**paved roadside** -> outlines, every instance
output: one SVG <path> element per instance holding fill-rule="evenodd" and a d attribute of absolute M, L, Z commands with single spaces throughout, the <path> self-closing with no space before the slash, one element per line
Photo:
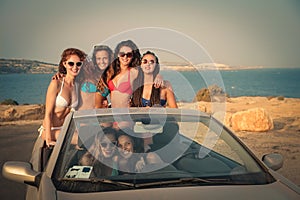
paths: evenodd
<path fill-rule="evenodd" d="M 7 161 L 29 161 L 31 154 L 32 149 L 37 136 L 38 135 L 37 130 L 39 126 L 38 124 L 29 124 L 25 125 L 0 125 L 0 165 L 1 169 L 0 178 L 0 195 L 2 200 L 12 200 L 10 199 L 18 200 L 25 199 L 25 191 L 26 187 L 25 184 L 18 183 L 5 179 L 2 175 L 2 168 L 3 164 Z"/>

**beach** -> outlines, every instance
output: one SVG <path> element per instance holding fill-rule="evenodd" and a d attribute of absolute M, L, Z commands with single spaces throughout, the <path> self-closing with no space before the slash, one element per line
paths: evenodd
<path fill-rule="evenodd" d="M 225 104 L 225 109 L 226 113 L 224 123 L 231 129 L 228 123 L 228 118 L 238 112 L 256 108 L 263 108 L 271 118 L 273 122 L 273 126 L 271 130 L 258 132 L 244 131 L 233 131 L 255 154 L 260 159 L 264 154 L 271 153 L 280 153 L 284 158 L 284 162 L 283 167 L 277 171 L 300 187 L 300 113 L 300 98 L 256 97 L 236 97 L 234 98 L 227 98 Z M 20 144 L 23 140 L 27 142 L 26 150 L 27 154 L 31 152 L 32 145 L 37 135 L 37 129 L 42 122 L 43 114 L 42 110 L 44 105 L 30 105 L 8 106 L 0 105 L 0 128 L 1 144 L 5 146 L 1 149 L 7 153 L 1 155 L 1 167 L 6 160 L 18 160 L 20 158 L 19 151 L 15 146 Z M 203 109 L 210 114 L 214 114 L 211 107 L 213 103 L 205 102 L 182 103 L 178 102 L 179 108 L 194 109 Z M 21 160 L 29 159 L 29 155 L 25 155 Z M 4 187 L 11 186 L 6 180 Z M 18 137 L 15 145 L 13 137 Z"/>

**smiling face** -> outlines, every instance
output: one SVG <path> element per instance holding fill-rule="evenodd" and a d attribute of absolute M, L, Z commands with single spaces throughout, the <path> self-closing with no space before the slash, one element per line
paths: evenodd
<path fill-rule="evenodd" d="M 122 135 L 118 137 L 118 142 L 119 152 L 121 156 L 127 159 L 131 157 L 134 151 L 134 146 L 132 145 L 134 145 L 132 140 L 129 136 L 123 135 Z"/>
<path fill-rule="evenodd" d="M 102 153 L 105 158 L 109 158 L 112 157 L 115 152 L 116 146 L 115 147 L 116 143 L 116 139 L 114 134 L 112 134 L 108 133 L 104 135 L 100 142 L 100 145 Z"/>
<path fill-rule="evenodd" d="M 147 54 L 143 56 L 141 63 L 141 67 L 144 73 L 147 74 L 153 74 L 154 71 L 156 66 L 156 60 L 155 56 L 154 56 L 150 54 Z"/>
<path fill-rule="evenodd" d="M 67 74 L 74 76 L 77 76 L 79 74 L 81 67 L 83 63 L 77 55 L 70 55 L 69 57 L 64 63 L 65 69 L 66 67 Z"/>
<path fill-rule="evenodd" d="M 127 46 L 122 46 L 124 47 L 121 47 L 118 54 L 118 58 L 120 62 L 120 65 L 123 66 L 129 66 L 132 60 L 133 56 L 133 50 L 131 48 Z"/>
<path fill-rule="evenodd" d="M 99 50 L 101 51 L 97 51 L 95 55 L 96 63 L 100 70 L 105 70 L 107 67 L 109 63 L 109 56 L 108 52 L 104 50 Z"/>

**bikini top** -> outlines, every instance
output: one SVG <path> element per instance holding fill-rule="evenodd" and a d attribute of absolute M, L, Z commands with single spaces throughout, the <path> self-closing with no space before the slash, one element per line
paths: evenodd
<path fill-rule="evenodd" d="M 81 91 L 87 93 L 93 93 L 97 91 L 97 89 L 96 85 L 91 82 L 87 82 L 89 81 L 85 82 L 84 82 L 81 87 Z"/>
<path fill-rule="evenodd" d="M 110 94 L 110 90 L 106 87 L 105 87 L 103 92 L 98 89 L 96 91 L 100 93 L 102 95 L 100 96 L 106 97 Z"/>
<path fill-rule="evenodd" d="M 149 107 L 153 106 L 151 104 L 151 101 L 147 99 L 142 98 L 142 106 L 145 107 L 149 106 Z M 160 101 L 160 105 L 164 107 L 166 105 L 167 101 L 168 100 L 162 99 Z"/>
<path fill-rule="evenodd" d="M 78 103 L 78 97 L 75 102 L 72 102 L 72 103 L 69 107 L 68 103 L 65 98 L 61 96 L 62 91 L 64 84 L 64 77 L 62 83 L 60 90 L 60 91 L 57 96 L 56 99 L 55 105 L 58 107 L 73 108 L 77 107 Z M 75 83 L 76 96 L 78 96 L 77 89 L 77 84 Z"/>
<path fill-rule="evenodd" d="M 128 69 L 128 80 L 125 82 L 120 83 L 118 87 L 115 87 L 115 86 L 112 80 L 111 79 L 108 83 L 108 87 L 110 91 L 116 90 L 122 93 L 126 93 L 130 95 L 133 93 L 131 86 L 130 79 L 130 69 Z"/>

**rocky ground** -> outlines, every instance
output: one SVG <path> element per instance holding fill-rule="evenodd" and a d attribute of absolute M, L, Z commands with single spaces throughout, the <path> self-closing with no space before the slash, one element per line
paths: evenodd
<path fill-rule="evenodd" d="M 225 105 L 226 114 L 223 122 L 236 133 L 259 158 L 268 153 L 279 153 L 283 155 L 284 159 L 284 166 L 277 171 L 295 183 L 300 186 L 300 111 L 300 99 L 292 98 L 272 98 L 272 99 L 264 97 L 239 97 L 237 98 L 228 98 Z M 230 118 L 235 114 L 242 111 L 246 111 L 250 109 L 255 109 L 257 108 L 263 108 L 273 123 L 273 128 L 270 130 L 257 132 L 251 131 L 235 131 L 233 127 L 231 127 Z M 214 103 L 200 102 L 195 103 L 188 103 L 180 104 L 180 107 L 204 110 L 209 113 L 218 113 L 218 108 L 224 109 L 223 106 L 218 103 Z"/>

